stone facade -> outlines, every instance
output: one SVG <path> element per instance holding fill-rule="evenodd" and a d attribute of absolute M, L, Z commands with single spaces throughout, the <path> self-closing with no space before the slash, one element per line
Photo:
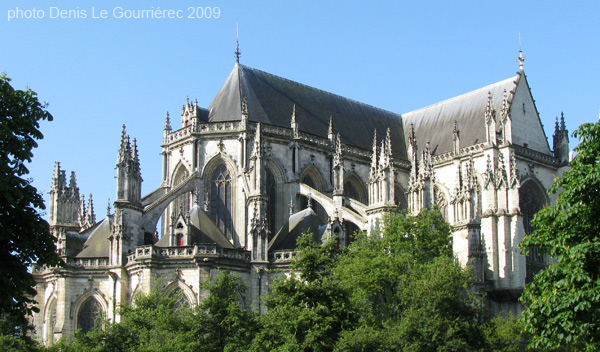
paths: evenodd
<path fill-rule="evenodd" d="M 563 118 L 557 119 L 552 151 L 549 146 L 522 67 L 514 77 L 413 112 L 394 114 L 238 64 L 207 110 L 188 100 L 182 108 L 180 127 L 173 130 L 169 113 L 165 118 L 162 146 L 162 181 L 152 193 L 141 196 L 142 178 L 135 139 L 131 142 L 123 126 L 117 161 L 117 196 L 112 213 L 109 207 L 105 218 L 96 223 L 91 194 L 86 205 L 77 186 L 74 172 L 68 184 L 65 173 L 56 162 L 50 195 L 50 228 L 58 239 L 58 250 L 68 266 L 61 268 L 34 267 L 40 312 L 33 317 L 37 336 L 47 345 L 80 329 L 89 329 L 100 315 L 118 323 L 118 305 L 130 301 L 137 292 L 147 293 L 156 285 L 165 285 L 167 294 L 180 290 L 187 305 L 198 305 L 207 294 L 199 286 L 222 270 L 238 273 L 250 289 L 239 298 L 246 306 L 262 310 L 261 297 L 268 291 L 274 269 L 288 269 L 297 236 L 309 227 L 318 240 L 335 234 L 342 247 L 350 243 L 355 230 L 371 231 L 381 224 L 382 216 L 396 206 L 415 212 L 436 204 L 453 228 L 453 246 L 458 260 L 464 265 L 471 264 L 476 275 L 476 288 L 488 291 L 492 309 L 519 311 L 517 298 L 527 281 L 549 260 L 534 253 L 525 259 L 517 246 L 530 228 L 529 219 L 537 209 L 555 200 L 546 194 L 554 179 L 562 174 L 568 162 L 568 135 Z"/>

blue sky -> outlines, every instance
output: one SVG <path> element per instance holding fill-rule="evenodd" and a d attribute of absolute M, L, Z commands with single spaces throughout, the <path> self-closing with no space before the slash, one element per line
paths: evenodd
<path fill-rule="evenodd" d="M 519 33 L 521 33 L 526 72 L 547 136 L 551 139 L 555 117 L 564 111 L 568 130 L 573 131 L 580 123 L 597 121 L 600 107 L 600 72 L 598 65 L 600 54 L 600 1 L 373 1 L 295 1 L 255 0 L 251 1 L 211 0 L 3 0 L 0 6 L 0 72 L 6 72 L 16 89 L 30 86 L 48 106 L 55 120 L 41 125 L 45 136 L 36 150 L 30 169 L 34 184 L 47 198 L 54 161 L 60 161 L 63 169 L 76 171 L 80 190 L 86 195 L 93 193 L 97 218 L 104 217 L 107 201 L 115 197 L 115 166 L 121 127 L 125 122 L 129 134 L 138 140 L 144 181 L 143 194 L 158 187 L 161 173 L 160 145 L 165 114 L 169 111 L 177 127 L 180 110 L 187 96 L 206 108 L 233 68 L 237 23 L 243 64 L 398 113 L 408 112 L 513 76 L 518 69 Z M 123 10 L 155 9 L 179 11 L 183 18 L 165 19 L 114 18 Z M 210 8 L 214 18 L 187 18 L 191 7 Z M 58 18 L 57 10 L 71 10 L 71 18 Z M 97 17 L 101 10 L 107 10 L 107 18 L 92 18 L 92 9 Z M 37 14 L 39 18 L 26 18 L 35 7 Z"/>

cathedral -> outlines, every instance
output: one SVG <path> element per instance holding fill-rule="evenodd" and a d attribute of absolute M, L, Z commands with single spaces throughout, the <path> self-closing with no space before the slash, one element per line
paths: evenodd
<path fill-rule="evenodd" d="M 260 303 L 275 275 L 289 268 L 299 234 L 309 231 L 319 241 L 334 236 L 342 247 L 352 242 L 356 231 L 371 232 L 381 224 L 384 215 L 402 208 L 414 213 L 436 204 L 452 227 L 454 252 L 460 264 L 473 266 L 476 289 L 484 290 L 491 310 L 520 312 L 518 297 L 531 277 L 548 263 L 549 258 L 534 251 L 528 256 L 521 255 L 518 245 L 531 228 L 530 221 L 536 211 L 556 200 L 545 192 L 567 167 L 569 156 L 568 134 L 562 114 L 556 121 L 551 149 L 523 69 L 523 54 L 518 55 L 519 69 L 515 76 L 421 109 L 401 114 L 387 111 L 240 64 L 238 51 L 235 66 L 207 109 L 187 99 L 178 117 L 166 115 L 162 142 L 162 175 L 160 184 L 150 185 L 151 193 L 141 194 L 142 178 L 137 146 L 123 125 L 116 163 L 116 199 L 102 220 L 97 220 L 91 197 L 85 200 L 77 185 L 74 171 L 69 178 L 56 162 L 50 190 L 49 227 L 58 240 L 57 249 L 67 266 L 57 267 L 33 266 L 39 311 L 32 318 L 38 340 L 49 345 L 61 337 L 69 338 L 76 330 L 90 331 L 102 317 L 118 323 L 118 307 L 140 293 L 148 293 L 154 286 L 163 285 L 166 294 L 181 293 L 181 303 L 196 307 L 208 294 L 199 285 L 224 270 L 238 274 L 249 289 L 239 293 L 240 303 L 255 310 L 265 309 Z"/>

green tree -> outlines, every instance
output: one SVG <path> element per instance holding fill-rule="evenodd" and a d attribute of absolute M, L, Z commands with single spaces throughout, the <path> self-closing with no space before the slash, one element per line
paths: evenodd
<path fill-rule="evenodd" d="M 47 222 L 42 219 L 38 211 L 45 208 L 42 197 L 32 185 L 30 180 L 22 178 L 28 174 L 26 163 L 30 162 L 33 156 L 32 149 L 38 146 L 36 141 L 44 137 L 39 129 L 39 122 L 45 120 L 52 121 L 52 115 L 46 110 L 46 106 L 38 101 L 37 94 L 30 89 L 16 91 L 10 84 L 10 79 L 1 73 L 0 78 L 0 285 L 2 292 L 0 299 L 0 316 L 2 333 L 7 334 L 24 336 L 27 324 L 26 315 L 38 309 L 31 305 L 35 303 L 32 297 L 36 294 L 34 277 L 28 270 L 29 265 L 35 262 L 42 264 L 55 265 L 60 264 L 60 257 L 56 254 L 55 239 L 50 233 Z"/>
<path fill-rule="evenodd" d="M 425 210 L 416 216 L 402 214 L 385 219 L 384 233 L 367 236 L 363 234 L 344 252 L 336 266 L 335 272 L 343 286 L 350 292 L 353 306 L 360 307 L 360 327 L 353 331 L 345 331 L 335 349 L 341 351 L 392 350 L 419 351 L 460 351 L 477 350 L 484 347 L 482 333 L 478 325 L 481 318 L 477 298 L 469 290 L 472 277 L 468 268 L 463 268 L 454 260 L 451 244 L 451 230 L 438 210 Z"/>
<path fill-rule="evenodd" d="M 200 304 L 198 315 L 194 319 L 196 335 L 198 342 L 198 350 L 219 352 L 224 351 L 247 351 L 250 342 L 259 329 L 256 313 L 243 307 L 241 296 L 246 290 L 246 286 L 240 281 L 240 277 L 223 270 L 213 282 L 205 282 L 203 287 L 209 291 L 209 296 Z"/>
<path fill-rule="evenodd" d="M 181 297 L 177 295 L 165 295 L 163 288 L 155 288 L 147 295 L 140 294 L 135 296 L 135 305 L 126 304 L 120 307 L 121 322 L 113 324 L 106 321 L 95 329 L 86 333 L 77 330 L 70 342 L 62 340 L 50 349 L 50 351 L 81 351 L 85 352 L 100 351 L 177 351 L 192 350 L 195 345 L 194 330 L 194 315 L 192 309 L 185 307 L 178 307 L 177 302 Z"/>
<path fill-rule="evenodd" d="M 495 317 L 483 325 L 483 330 L 488 348 L 493 351 L 502 352 L 523 352 L 528 351 L 527 346 L 530 341 L 530 336 L 525 332 L 523 323 L 515 318 L 511 315 L 507 318 L 500 316 Z M 535 349 L 529 349 L 530 352 L 535 352 Z"/>
<path fill-rule="evenodd" d="M 255 340 L 253 346 L 253 351 L 331 351 L 336 343 L 341 332 L 352 327 L 357 317 L 355 310 L 350 304 L 348 291 L 341 287 L 331 271 L 336 261 L 334 255 L 334 241 L 330 240 L 324 244 L 314 242 L 311 234 L 305 234 L 298 239 L 298 250 L 292 266 L 295 271 L 288 276 L 283 275 L 275 281 L 265 303 L 268 311 L 261 316 L 262 327 Z"/>
<path fill-rule="evenodd" d="M 171 351 L 231 351 L 246 351 L 251 340 L 257 329 L 256 315 L 240 306 L 239 296 L 245 289 L 238 276 L 222 271 L 214 281 L 204 283 L 203 287 L 209 291 L 209 295 L 197 308 L 191 308 L 182 303 L 182 292 L 171 295 L 165 295 L 164 289 L 158 286 L 147 295 L 136 295 L 134 305 L 126 304 L 120 308 L 121 319 L 119 323 L 104 322 L 101 327 L 86 333 L 79 331 L 75 333 L 72 342 L 61 341 L 50 349 L 50 351 L 104 352 L 119 351 L 144 352 Z"/>
<path fill-rule="evenodd" d="M 532 223 L 536 229 L 522 241 L 521 247 L 524 254 L 529 253 L 529 248 L 536 247 L 553 257 L 553 263 L 536 275 L 533 282 L 527 285 L 521 297 L 526 308 L 521 318 L 527 331 L 532 334 L 531 346 L 546 350 L 564 347 L 568 350 L 578 350 L 594 351 L 600 349 L 600 136 L 600 123 L 585 123 L 574 132 L 574 136 L 580 139 L 575 158 L 569 163 L 570 169 L 554 182 L 549 191 L 555 193 L 561 191 L 554 206 L 544 208 L 535 215 Z"/>

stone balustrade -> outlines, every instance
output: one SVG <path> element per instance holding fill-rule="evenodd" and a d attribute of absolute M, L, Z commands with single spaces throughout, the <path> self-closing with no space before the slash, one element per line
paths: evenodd
<path fill-rule="evenodd" d="M 296 253 L 293 251 L 285 251 L 281 250 L 283 251 L 276 251 L 269 253 L 269 261 L 273 263 L 280 263 L 289 262 L 292 260 Z"/>
<path fill-rule="evenodd" d="M 224 248 L 214 245 L 209 245 L 197 244 L 199 245 L 187 246 L 167 247 L 145 246 L 137 247 L 134 253 L 129 254 L 127 257 L 128 264 L 139 259 L 151 258 L 151 257 L 163 259 L 174 258 L 210 257 L 223 258 L 245 261 L 250 261 L 250 252 L 243 249 L 230 249 Z"/>

